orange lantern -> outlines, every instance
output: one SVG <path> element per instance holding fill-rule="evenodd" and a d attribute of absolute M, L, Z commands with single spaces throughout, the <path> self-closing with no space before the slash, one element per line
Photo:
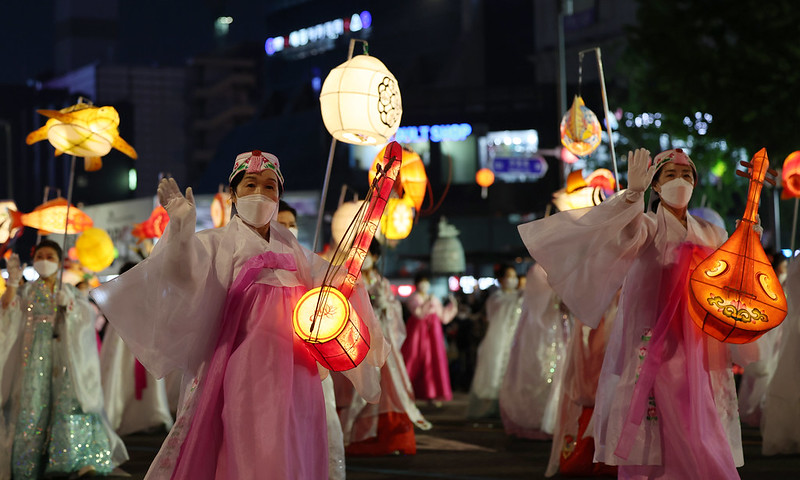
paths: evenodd
<path fill-rule="evenodd" d="M 478 185 L 485 188 L 490 186 L 494 183 L 495 177 L 493 171 L 488 168 L 480 168 L 476 173 L 475 179 Z"/>
<path fill-rule="evenodd" d="M 586 181 L 587 184 L 592 187 L 600 187 L 606 195 L 612 195 L 614 191 L 616 182 L 613 174 L 610 170 L 603 168 L 598 168 L 587 176 Z"/>
<path fill-rule="evenodd" d="M 387 203 L 384 214 L 381 218 L 381 224 L 380 228 L 383 235 L 387 240 L 399 240 L 407 238 L 413 228 L 415 209 L 414 201 L 407 195 L 402 198 L 390 198 Z"/>
<path fill-rule="evenodd" d="M 727 241 L 694 269 L 690 279 L 690 309 L 694 322 L 705 332 L 723 342 L 740 344 L 751 342 L 767 331 L 781 324 L 787 313 L 786 297 L 761 244 L 759 236 L 753 229 L 757 222 L 758 205 L 763 181 L 773 182 L 765 176 L 768 171 L 768 160 L 765 148 L 761 149 L 753 158 L 751 163 L 741 162 L 752 171 L 742 175 L 751 177 L 745 214 L 736 229 Z"/>
<path fill-rule="evenodd" d="M 782 175 L 783 190 L 781 194 L 781 199 L 795 198 L 800 197 L 800 151 L 796 151 L 787 156 L 783 164 Z"/>
<path fill-rule="evenodd" d="M 407 148 L 403 148 L 402 153 L 402 163 L 396 184 L 396 188 L 399 194 L 404 192 L 412 201 L 415 209 L 419 211 L 422 205 L 427 190 L 428 180 L 424 164 L 420 156 L 415 152 Z M 382 164 L 385 154 L 386 146 L 377 155 L 368 173 L 368 180 L 371 185 L 374 178 L 379 164 Z M 401 186 L 398 190 L 397 185 Z"/>
<path fill-rule="evenodd" d="M 68 203 L 66 199 L 59 197 L 36 207 L 32 212 L 25 214 L 11 209 L 7 210 L 10 217 L 10 231 L 23 226 L 38 229 L 41 234 L 56 232 L 70 234 L 80 233 L 93 225 L 92 219 L 85 213 L 70 204 L 68 209 Z"/>
<path fill-rule="evenodd" d="M 25 140 L 28 145 L 47 139 L 55 149 L 55 156 L 65 153 L 78 157 L 84 157 L 86 171 L 92 171 L 99 170 L 102 165 L 101 157 L 109 153 L 111 149 L 115 148 L 133 159 L 137 159 L 137 154 L 133 147 L 120 137 L 118 130 L 120 120 L 119 115 L 115 108 L 110 106 L 97 107 L 89 103 L 80 103 L 60 110 L 37 110 L 37 112 L 49 118 L 44 126 L 30 133 Z"/>
<path fill-rule="evenodd" d="M 583 98 L 576 94 L 572 105 L 568 112 L 564 115 L 560 125 L 560 132 L 562 145 L 573 154 L 579 156 L 585 156 L 591 154 L 598 147 L 601 142 L 601 126 L 596 116 L 584 103 Z"/>
<path fill-rule="evenodd" d="M 151 213 L 150 217 L 145 221 L 134 225 L 131 234 L 137 239 L 137 243 L 140 243 L 144 240 L 150 238 L 160 238 L 163 234 L 169 222 L 169 216 L 164 206 L 158 205 Z"/>
<path fill-rule="evenodd" d="M 215 228 L 219 228 L 225 226 L 228 222 L 231 216 L 232 207 L 231 206 L 230 193 L 222 191 L 220 191 L 213 198 L 210 208 L 210 212 L 213 224 Z"/>

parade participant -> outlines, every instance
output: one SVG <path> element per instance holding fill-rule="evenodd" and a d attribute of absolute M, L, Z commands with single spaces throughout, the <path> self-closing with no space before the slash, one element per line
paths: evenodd
<path fill-rule="evenodd" d="M 170 409 L 164 379 L 155 379 L 134 356 L 122 340 L 112 325 L 106 325 L 104 339 L 100 353 L 100 362 L 103 394 L 108 420 L 114 430 L 120 435 L 127 435 L 133 433 L 163 428 L 168 432 L 174 422 Z M 135 266 L 135 262 L 126 262 L 119 270 L 120 275 Z"/>
<path fill-rule="evenodd" d="M 597 206 L 586 209 L 567 211 L 518 227 L 524 243 L 548 274 L 548 281 L 575 316 L 594 328 L 621 286 L 620 313 L 615 320 L 599 380 L 594 416 L 595 461 L 619 466 L 619 478 L 707 478 L 722 479 L 739 478 L 735 466 L 743 464 L 740 428 L 730 354 L 726 346 L 700 331 L 689 316 L 687 288 L 690 264 L 704 258 L 725 241 L 726 233 L 721 228 L 687 214 L 687 206 L 698 176 L 690 157 L 679 148 L 657 154 L 650 167 L 649 151 L 641 149 L 629 153 L 628 189 Z M 650 185 L 661 201 L 656 213 L 645 213 L 643 196 Z"/>
<path fill-rule="evenodd" d="M 503 378 L 498 397 L 501 416 L 506 433 L 524 438 L 545 439 L 553 433 L 560 397 L 560 385 L 562 362 L 565 356 L 565 345 L 572 321 L 570 316 L 547 282 L 545 271 L 536 263 L 528 271 L 526 278 L 519 324 L 514 333 L 506 372 Z"/>
<path fill-rule="evenodd" d="M 1 315 L 5 358 L 0 358 L 3 369 L 3 392 L 4 414 L 11 412 L 6 426 L 8 438 L 13 440 L 10 462 L 3 462 L 4 468 L 11 465 L 14 480 L 37 479 L 43 476 L 64 475 L 108 474 L 118 465 L 128 459 L 125 447 L 104 419 L 99 363 L 93 312 L 88 302 L 74 286 L 64 283 L 57 287 L 62 250 L 58 243 L 45 239 L 34 248 L 33 265 L 40 278 L 19 287 L 23 269 L 16 254 L 6 263 L 9 274 L 8 288 L 2 297 Z M 1 479 L 9 472 L 0 472 Z"/>
<path fill-rule="evenodd" d="M 256 150 L 238 155 L 228 180 L 236 214 L 226 226 L 195 233 L 196 213 L 191 187 L 182 195 L 174 179 L 162 179 L 158 189 L 159 200 L 170 216 L 169 226 L 149 257 L 132 269 L 92 292 L 108 319 L 139 360 L 158 378 L 177 368 L 183 371 L 184 385 L 177 420 L 148 472 L 148 478 L 197 479 L 223 478 L 232 479 L 281 478 L 320 479 L 328 476 L 328 453 L 325 412 L 319 367 L 292 327 L 292 314 L 299 297 L 321 283 L 329 264 L 299 244 L 294 236 L 276 220 L 283 179 L 276 156 Z M 371 338 L 369 355 L 358 367 L 345 372 L 365 399 L 376 402 L 379 396 L 379 368 L 385 357 L 386 348 L 363 286 L 359 283 L 349 301 L 369 327 Z"/>
<path fill-rule="evenodd" d="M 362 265 L 362 274 L 376 317 L 379 321 L 384 335 L 393 348 L 381 370 L 381 398 L 377 404 L 368 404 L 352 392 L 352 386 L 346 394 L 340 394 L 343 406 L 341 415 L 348 455 L 378 456 L 395 453 L 410 454 L 416 453 L 414 426 L 424 430 L 430 429 L 431 425 L 422 415 L 416 405 L 413 391 L 400 350 L 406 336 L 406 329 L 403 321 L 402 306 L 392 292 L 389 281 L 381 275 L 377 267 L 381 252 L 380 244 L 373 240 Z"/>
<path fill-rule="evenodd" d="M 418 273 L 415 279 L 416 290 L 407 301 L 407 307 L 411 314 L 406 324 L 407 336 L 401 350 L 404 358 L 407 370 L 416 398 L 434 402 L 453 399 L 442 325 L 448 324 L 457 314 L 457 306 L 453 297 L 445 308 L 439 299 L 430 292 L 430 280 L 426 273 Z"/>
<path fill-rule="evenodd" d="M 328 449 L 328 459 L 329 465 L 328 480 L 344 480 L 346 476 L 345 451 L 342 427 L 337 410 L 333 379 L 333 374 L 326 376 L 322 381 L 323 394 L 325 401 L 325 410 L 327 425 Z M 279 202 L 277 222 L 287 228 L 296 238 L 298 237 L 297 216 L 296 210 L 281 198 Z M 352 388 L 350 382 L 344 379 L 348 386 Z"/>
<path fill-rule="evenodd" d="M 491 293 L 485 304 L 488 329 L 478 348 L 475 372 L 470 390 L 467 417 L 472 419 L 495 417 L 500 415 L 498 401 L 500 388 L 507 369 L 514 337 L 522 312 L 523 292 L 518 289 L 518 275 L 514 267 L 509 265 L 501 265 L 497 275 L 500 288 Z"/>

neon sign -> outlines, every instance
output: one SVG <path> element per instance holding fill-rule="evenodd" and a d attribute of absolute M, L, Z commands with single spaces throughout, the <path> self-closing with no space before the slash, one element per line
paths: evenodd
<path fill-rule="evenodd" d="M 399 128 L 395 136 L 396 141 L 400 143 L 412 143 L 429 141 L 433 142 L 450 141 L 464 141 L 472 132 L 472 125 L 465 123 L 459 124 L 410 126 Z"/>
<path fill-rule="evenodd" d="M 350 32 L 354 33 L 371 27 L 372 19 L 371 13 L 365 10 L 360 13 L 355 13 L 349 17 L 341 18 L 329 21 L 324 23 L 294 31 L 285 36 L 271 37 L 265 41 L 265 51 L 268 56 L 293 48 L 298 48 L 328 40 L 333 40 L 346 33 Z"/>

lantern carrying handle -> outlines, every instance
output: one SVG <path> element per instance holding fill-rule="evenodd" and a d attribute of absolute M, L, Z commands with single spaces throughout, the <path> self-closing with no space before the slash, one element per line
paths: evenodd
<path fill-rule="evenodd" d="M 617 161 L 615 153 L 615 149 L 609 117 L 609 113 L 603 66 L 601 56 L 601 52 L 599 47 L 585 50 L 579 52 L 579 86 L 582 80 L 582 62 L 584 53 L 594 52 L 597 60 L 603 105 L 604 111 L 606 128 L 608 136 L 615 179 L 615 191 L 619 192 L 619 176 L 617 166 Z"/>

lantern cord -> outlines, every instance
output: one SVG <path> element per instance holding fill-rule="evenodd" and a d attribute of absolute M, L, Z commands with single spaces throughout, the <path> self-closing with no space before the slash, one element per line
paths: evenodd
<path fill-rule="evenodd" d="M 609 144 L 615 179 L 615 191 L 620 192 L 619 181 L 619 176 L 617 166 L 617 161 L 615 152 L 615 148 L 610 121 L 607 97 L 607 93 L 605 83 L 603 66 L 601 56 L 601 52 L 599 47 L 579 52 L 579 59 L 582 59 L 583 53 L 594 51 L 596 56 L 601 86 L 601 91 L 604 111 L 606 128 L 609 139 Z M 581 72 L 581 67 L 579 61 L 579 72 Z M 581 74 L 579 74 L 579 86 L 580 84 L 580 80 Z"/>
<path fill-rule="evenodd" d="M 420 212 L 420 216 L 425 215 L 427 216 L 432 214 L 438 210 L 449 191 L 449 188 L 452 182 L 453 165 L 452 164 L 452 157 L 447 156 L 448 160 L 448 178 L 441 196 L 437 203 L 424 211 Z M 429 197 L 432 204 L 433 202 L 433 195 L 432 188 L 429 179 L 427 183 L 427 188 L 429 192 Z"/>
<path fill-rule="evenodd" d="M 798 211 L 798 202 L 800 202 L 800 197 L 795 197 L 794 209 L 793 218 L 791 238 L 790 246 L 791 250 L 791 258 L 794 258 L 795 240 L 795 236 L 797 227 Z"/>

